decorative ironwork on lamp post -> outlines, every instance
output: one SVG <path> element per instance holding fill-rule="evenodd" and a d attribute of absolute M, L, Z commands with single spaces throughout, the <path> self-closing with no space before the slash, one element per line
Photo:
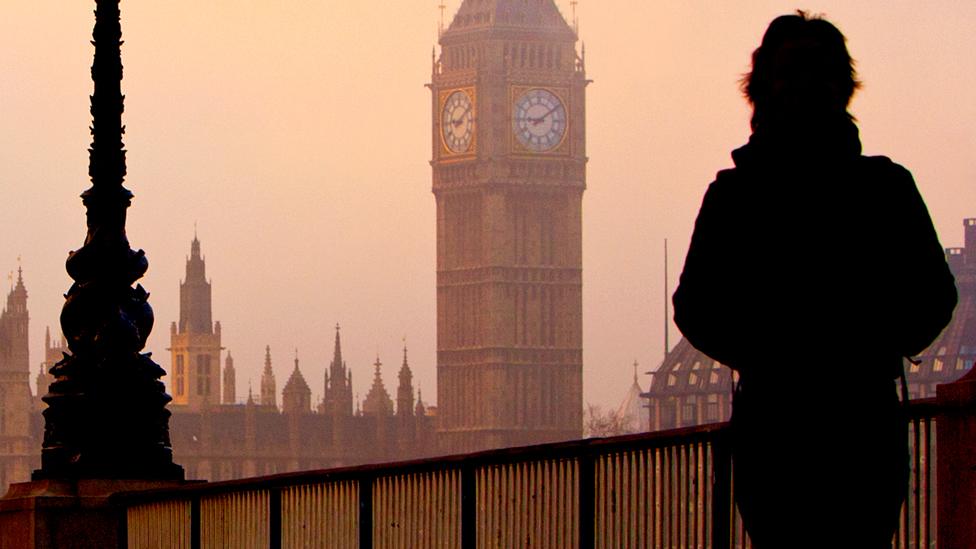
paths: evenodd
<path fill-rule="evenodd" d="M 159 378 L 166 374 L 143 350 L 154 321 L 146 290 L 134 283 L 144 275 L 149 265 L 143 250 L 131 250 L 125 231 L 126 211 L 134 195 L 123 186 L 126 170 L 122 117 L 125 99 L 121 92 L 122 72 L 119 0 L 96 0 L 92 77 L 95 89 L 91 98 L 92 122 L 89 173 L 93 185 L 81 195 L 87 211 L 87 235 L 81 248 L 69 254 L 65 268 L 74 281 L 67 294 L 60 321 L 70 352 L 50 370 L 55 378 L 46 396 L 45 429 L 41 468 L 34 472 L 33 479 L 141 479 L 182 480 L 184 470 L 172 461 L 166 404 L 171 400 Z"/>

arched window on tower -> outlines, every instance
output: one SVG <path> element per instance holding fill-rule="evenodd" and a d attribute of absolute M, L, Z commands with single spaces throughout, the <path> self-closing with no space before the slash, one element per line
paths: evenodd
<path fill-rule="evenodd" d="M 197 356 L 197 395 L 210 395 L 210 384 L 211 359 L 210 355 L 201 354 Z"/>

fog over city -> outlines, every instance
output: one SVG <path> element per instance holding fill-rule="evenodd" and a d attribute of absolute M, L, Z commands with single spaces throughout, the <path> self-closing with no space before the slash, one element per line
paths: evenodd
<path fill-rule="evenodd" d="M 199 237 L 213 288 L 213 315 L 223 326 L 223 343 L 236 360 L 238 400 L 245 399 L 250 381 L 256 392 L 267 344 L 281 385 L 296 353 L 318 403 L 337 322 L 342 325 L 343 349 L 358 394 L 365 396 L 377 354 L 389 389 L 393 386 L 405 338 L 415 382 L 429 404 L 435 400 L 435 205 L 431 185 L 431 52 L 438 38 L 439 1 L 379 2 L 172 0 L 165 2 L 124 2 L 123 13 L 128 173 L 126 186 L 135 193 L 127 230 L 132 247 L 147 251 L 151 269 L 143 280 L 157 319 L 147 349 L 169 370 L 169 324 L 179 317 L 179 285 L 195 231 Z M 669 285 L 673 290 L 704 189 L 749 135 L 749 109 L 737 86 L 770 19 L 800 7 L 826 16 L 846 34 L 864 86 L 852 103 L 866 154 L 885 154 L 912 170 L 945 247 L 962 244 L 962 218 L 976 216 L 976 36 L 972 32 L 976 3 L 888 1 L 735 2 L 615 0 L 558 1 L 564 15 L 578 17 L 588 77 L 586 123 L 589 164 L 583 207 L 584 401 L 615 407 L 631 382 L 634 359 L 642 372 L 656 367 L 664 352 L 664 238 L 670 241 Z M 46 325 L 56 330 L 63 294 L 71 284 L 64 270 L 65 253 L 82 245 L 86 217 L 78 195 L 87 187 L 92 3 L 57 0 L 0 1 L 0 257 L 0 272 L 16 271 L 20 256 L 31 312 L 31 364 L 37 373 Z M 448 0 L 443 16 L 448 23 L 461 1 Z"/>

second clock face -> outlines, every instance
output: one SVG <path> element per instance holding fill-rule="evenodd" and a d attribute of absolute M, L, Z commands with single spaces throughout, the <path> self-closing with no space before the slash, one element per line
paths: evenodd
<path fill-rule="evenodd" d="M 531 151 L 542 152 L 553 150 L 561 144 L 566 133 L 567 125 L 567 114 L 564 104 L 558 96 L 549 90 L 539 88 L 535 88 L 522 93 L 515 101 L 513 108 L 513 129 L 516 137 L 522 145 Z"/>
<path fill-rule="evenodd" d="M 474 133 L 474 121 L 473 102 L 470 95 L 464 91 L 459 90 L 450 94 L 444 103 L 441 116 L 442 134 L 445 146 L 453 153 L 463 153 L 468 151 L 472 144 Z"/>

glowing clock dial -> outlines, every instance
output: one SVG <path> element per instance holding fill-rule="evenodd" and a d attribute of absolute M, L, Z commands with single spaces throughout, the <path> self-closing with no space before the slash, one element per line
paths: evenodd
<path fill-rule="evenodd" d="M 448 96 L 444 104 L 441 117 L 442 133 L 445 146 L 453 153 L 463 153 L 469 151 L 473 142 L 474 130 L 474 120 L 473 101 L 467 92 L 459 90 L 452 93 Z"/>
<path fill-rule="evenodd" d="M 513 129 L 517 138 L 522 145 L 531 151 L 542 152 L 553 150 L 561 144 L 565 136 L 567 127 L 567 114 L 564 104 L 557 95 L 548 90 L 540 88 L 536 88 L 527 91 L 516 99 L 513 109 Z"/>

